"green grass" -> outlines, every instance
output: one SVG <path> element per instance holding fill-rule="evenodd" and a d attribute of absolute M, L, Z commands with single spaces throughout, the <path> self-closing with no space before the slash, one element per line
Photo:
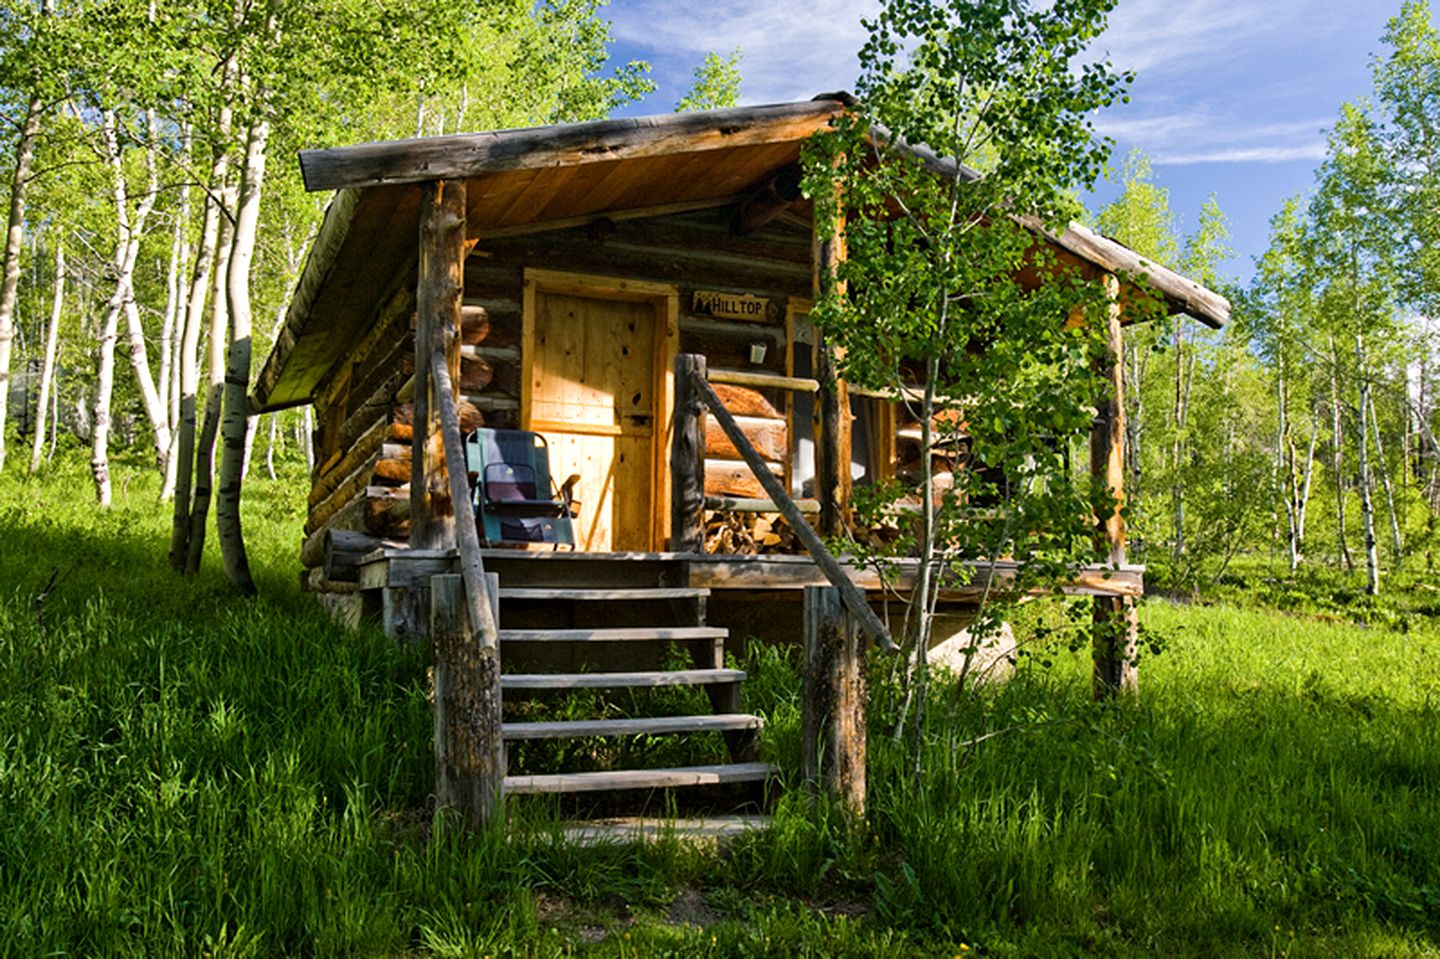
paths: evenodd
<path fill-rule="evenodd" d="M 1088 654 L 1053 646 L 1023 659 L 1015 681 L 972 698 L 937 688 L 921 778 L 910 776 L 908 751 L 885 736 L 895 697 L 886 662 L 874 665 L 869 825 L 857 830 L 795 788 L 780 797 L 774 828 L 717 852 L 674 843 L 582 849 L 561 840 L 550 804 L 515 806 L 510 833 L 466 834 L 431 818 L 430 724 L 423 653 L 398 647 L 374 631 L 340 633 L 295 588 L 304 478 L 250 482 L 245 521 L 261 597 L 236 598 L 211 561 L 195 581 L 174 576 L 164 561 L 168 513 L 154 503 L 155 481 L 138 462 L 119 462 L 116 508 L 97 515 L 78 458 L 33 484 L 10 472 L 0 479 L 0 952 L 5 955 L 744 956 L 1440 956 L 1440 632 L 1420 606 L 1431 594 L 1422 575 L 1410 579 L 1416 602 L 1394 607 L 1395 620 L 1305 600 L 1286 612 L 1265 608 L 1306 583 L 1268 585 L 1242 607 L 1147 605 L 1141 702 L 1101 708 L 1088 701 Z M 746 704 L 767 713 L 766 753 L 792 768 L 799 751 L 799 702 L 793 655 L 754 649 Z M 1019 729 L 967 749 L 967 739 L 1013 725 Z"/>

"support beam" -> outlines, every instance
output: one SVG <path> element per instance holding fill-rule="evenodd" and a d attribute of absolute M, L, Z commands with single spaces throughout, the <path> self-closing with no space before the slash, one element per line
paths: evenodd
<path fill-rule="evenodd" d="M 805 633 L 802 716 L 802 777 L 832 797 L 858 822 L 864 819 L 866 794 L 866 695 L 863 636 L 841 602 L 840 591 L 832 587 L 809 586 L 803 592 Z"/>
<path fill-rule="evenodd" d="M 801 186 L 803 171 L 797 163 L 781 169 L 763 183 L 738 204 L 732 219 L 732 231 L 739 235 L 747 235 L 759 231 L 782 214 L 803 197 Z"/>
<path fill-rule="evenodd" d="M 705 405 L 694 385 L 706 377 L 706 359 L 702 354 L 676 354 L 674 366 L 675 422 L 670 458 L 671 480 L 671 551 L 685 553 L 704 553 L 704 506 Z"/>
<path fill-rule="evenodd" d="M 410 546 L 417 549 L 439 549 L 455 547 L 455 504 L 451 502 L 442 450 L 438 441 L 439 423 L 430 364 L 432 354 L 440 350 L 446 357 L 452 383 L 458 379 L 460 322 L 463 293 L 463 264 L 468 248 L 466 240 L 466 181 L 434 181 L 423 184 L 419 228 L 419 261 L 417 281 L 417 327 L 415 335 L 415 381 L 410 498 Z"/>
<path fill-rule="evenodd" d="M 430 578 L 430 631 L 434 644 L 434 738 L 436 754 L 436 809 L 455 808 L 466 826 L 479 830 L 498 813 L 507 764 L 502 734 L 500 668 L 497 652 L 476 642 L 469 611 L 471 590 L 461 575 L 441 574 Z M 491 574 L 485 578 L 483 599 L 493 619 L 498 599 L 498 576 Z"/>
<path fill-rule="evenodd" d="M 816 430 L 816 491 L 820 506 L 820 533 L 833 538 L 842 532 L 842 515 L 849 496 L 850 428 L 846 387 L 837 372 L 835 354 L 817 328 L 815 371 L 819 386 Z M 812 239 L 813 291 L 817 302 L 834 291 L 843 296 L 845 292 L 837 274 L 844 255 L 843 224 L 837 223 L 833 231 L 821 236 L 818 227 Z"/>
<path fill-rule="evenodd" d="M 1126 563 L 1126 526 L 1121 510 L 1124 494 L 1124 439 L 1125 431 L 1123 353 L 1118 279 L 1111 273 L 1103 278 L 1109 302 L 1107 312 L 1107 352 L 1097 371 L 1102 377 L 1101 395 L 1097 397 L 1097 418 L 1091 433 L 1091 476 L 1108 486 L 1117 501 L 1110 516 L 1097 517 L 1096 542 L 1106 552 L 1108 564 L 1118 568 Z M 1099 699 L 1138 692 L 1138 672 L 1135 661 L 1138 645 L 1138 614 L 1132 597 L 1095 597 L 1092 646 L 1094 665 L 1094 696 Z"/>

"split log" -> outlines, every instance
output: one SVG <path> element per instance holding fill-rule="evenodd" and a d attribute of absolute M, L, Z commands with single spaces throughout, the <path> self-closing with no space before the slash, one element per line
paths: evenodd
<path fill-rule="evenodd" d="M 358 583 L 361 559 L 385 545 L 381 539 L 356 530 L 340 529 L 329 529 L 324 532 L 324 551 L 323 572 L 326 579 L 333 582 Z"/>
<path fill-rule="evenodd" d="M 787 437 L 786 422 L 782 419 L 775 419 L 737 416 L 736 420 L 746 438 L 767 461 L 783 462 L 787 454 Z M 706 423 L 705 444 L 705 454 L 708 458 L 738 460 L 741 456 L 717 422 L 710 421 Z"/>
<path fill-rule="evenodd" d="M 706 496 L 731 496 L 745 498 L 761 498 L 766 495 L 763 485 L 747 465 L 742 461 L 724 461 L 708 460 L 705 464 L 705 482 L 704 491 Z M 783 475 L 783 467 L 780 463 L 767 462 L 767 466 L 774 474 Z"/>
<path fill-rule="evenodd" d="M 801 182 L 804 174 L 797 164 L 784 167 L 758 187 L 737 206 L 732 222 L 732 230 L 739 235 L 747 235 L 760 230 L 782 214 L 802 198 Z"/>
<path fill-rule="evenodd" d="M 409 482 L 412 468 L 412 458 L 410 454 L 392 459 L 382 458 L 376 462 L 372 479 L 397 485 Z"/>
<path fill-rule="evenodd" d="M 462 433 L 468 433 L 487 424 L 484 414 L 472 401 L 463 399 L 459 402 L 458 411 Z M 413 435 L 413 402 L 404 402 L 395 406 L 392 415 L 392 422 L 404 430 L 405 435 L 402 436 L 399 428 L 394 436 L 398 439 L 410 439 Z"/>
<path fill-rule="evenodd" d="M 712 388 L 720 400 L 731 413 L 738 416 L 748 416 L 774 418 L 783 418 L 783 413 L 778 410 L 775 405 L 758 390 L 745 387 L 717 383 L 712 384 Z"/>
<path fill-rule="evenodd" d="M 868 604 L 864 593 L 859 590 L 805 519 L 779 479 L 748 443 L 715 391 L 705 379 L 694 377 L 694 388 L 704 401 L 711 414 L 715 416 L 745 458 L 746 463 L 757 476 L 766 495 L 775 501 L 783 517 L 799 537 L 819 569 L 838 590 L 846 608 L 857 621 L 864 632 L 887 652 L 900 651 L 885 626 Z"/>
<path fill-rule="evenodd" d="M 407 484 L 399 487 L 373 486 L 367 487 L 363 501 L 363 527 L 369 534 L 389 538 L 399 538 L 408 533 L 410 509 L 409 489 Z"/>
<path fill-rule="evenodd" d="M 373 425 L 362 437 L 313 483 L 308 499 L 308 504 L 312 509 L 349 478 L 360 465 L 368 460 L 382 447 L 390 432 L 390 425 L 381 420 Z"/>
<path fill-rule="evenodd" d="M 305 527 L 305 532 L 309 534 L 324 527 L 331 516 L 366 488 L 374 474 L 375 465 L 379 462 L 380 452 L 378 447 L 373 454 L 364 461 L 337 486 L 335 490 L 311 508 Z"/>
<path fill-rule="evenodd" d="M 323 565 L 324 557 L 324 541 L 325 533 L 332 529 L 352 529 L 360 527 L 365 521 L 366 500 L 364 496 L 358 496 L 337 511 L 318 529 L 308 534 L 302 544 L 300 558 L 302 565 L 308 568 L 315 568 Z"/>

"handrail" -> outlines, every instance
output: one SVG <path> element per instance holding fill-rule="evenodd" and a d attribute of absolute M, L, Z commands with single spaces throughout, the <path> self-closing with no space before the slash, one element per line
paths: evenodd
<path fill-rule="evenodd" d="M 444 449 L 454 512 L 460 520 L 454 524 L 471 630 L 481 650 L 498 654 L 499 640 L 494 611 L 488 600 L 488 588 L 476 524 L 465 520 L 462 512 L 470 502 L 470 493 L 457 407 L 445 355 L 442 350 L 437 350 L 431 357 L 429 370 L 440 416 Z"/>
<path fill-rule="evenodd" d="M 742 370 L 721 369 L 717 368 L 708 370 L 708 379 L 714 383 L 804 393 L 817 393 L 821 387 L 819 381 L 812 378 L 796 377 Z"/>
<path fill-rule="evenodd" d="M 700 375 L 691 375 L 692 388 L 714 416 L 725 433 L 820 569 L 839 592 L 841 600 L 858 622 L 863 632 L 886 652 L 900 652 L 887 630 L 866 600 L 864 593 L 853 583 L 804 517 L 798 506 L 747 438 L 705 377 Z"/>

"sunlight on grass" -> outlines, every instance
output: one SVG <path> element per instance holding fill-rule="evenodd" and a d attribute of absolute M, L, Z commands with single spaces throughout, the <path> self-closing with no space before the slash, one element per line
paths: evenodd
<path fill-rule="evenodd" d="M 922 778 L 912 778 L 908 750 L 887 737 L 895 695 L 882 662 L 874 668 L 869 829 L 857 829 L 792 783 L 777 801 L 773 828 L 718 851 L 682 845 L 576 847 L 563 839 L 549 804 L 517 806 L 509 828 L 474 836 L 430 819 L 431 733 L 423 653 L 398 647 L 373 630 L 341 633 L 297 590 L 296 563 L 304 478 L 251 479 L 244 519 L 262 596 L 235 597 L 212 559 L 193 582 L 172 574 L 164 558 L 168 519 L 148 472 L 122 462 L 115 510 L 91 510 L 83 463 L 75 460 L 33 486 L 7 475 L 0 485 L 0 951 L 7 955 L 323 955 L 872 956 L 921 955 L 1432 956 L 1440 930 L 1440 722 L 1440 630 L 1413 616 L 1404 633 L 1258 609 L 1147 604 L 1141 702 L 1100 708 L 1088 700 L 1088 653 L 1061 642 L 1022 660 L 1014 682 L 970 697 L 938 688 Z M 751 648 L 745 706 L 766 713 L 765 754 L 793 771 L 799 755 L 799 695 L 794 651 Z M 981 731 L 1021 727 L 971 750 L 960 745 Z M 675 911 L 682 895 L 702 912 L 698 920 Z"/>

